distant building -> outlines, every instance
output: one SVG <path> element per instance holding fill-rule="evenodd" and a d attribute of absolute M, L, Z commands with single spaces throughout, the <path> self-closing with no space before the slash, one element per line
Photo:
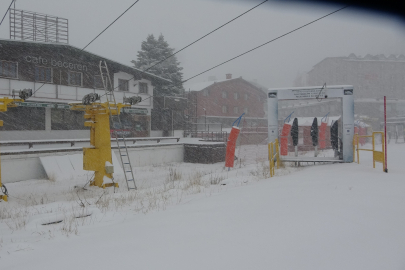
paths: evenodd
<path fill-rule="evenodd" d="M 392 117 L 400 115 L 405 115 L 405 55 L 391 55 L 387 57 L 383 54 L 377 55 L 372 55 L 368 54 L 362 58 L 352 53 L 347 57 L 329 57 L 316 64 L 311 71 L 296 78 L 295 82 L 295 86 L 321 86 L 326 83 L 326 85 L 354 85 L 355 109 L 356 118 L 360 119 L 365 117 L 369 119 L 373 119 L 369 124 L 376 130 L 380 129 L 379 124 L 382 120 L 383 116 L 383 96 L 387 96 L 387 116 Z M 284 110 L 284 115 L 288 115 L 289 111 L 295 111 L 294 115 L 307 116 L 311 113 L 317 112 L 321 115 L 337 110 L 339 105 L 325 99 L 322 103 L 308 101 L 306 106 L 305 102 L 298 103 L 294 102 L 283 104 Z"/>
<path fill-rule="evenodd" d="M 85 94 L 92 93 L 105 94 L 99 67 L 100 60 L 106 60 L 114 87 L 115 96 L 118 102 L 122 102 L 124 96 L 141 96 L 143 101 L 130 108 L 125 108 L 121 118 L 124 128 L 131 131 L 131 136 L 150 136 L 151 122 L 151 110 L 153 106 L 153 90 L 155 84 L 169 83 L 169 81 L 149 73 L 116 62 L 67 44 L 28 41 L 6 40 L 0 39 L 0 96 L 11 96 L 13 89 L 18 90 L 26 88 L 32 89 L 35 94 L 18 107 L 9 110 L 0 117 L 4 122 L 1 139 L 35 139 L 88 137 L 88 128 L 84 127 L 83 112 L 71 111 L 67 103 L 80 102 Z"/>
<path fill-rule="evenodd" d="M 373 56 L 369 54 L 364 57 L 359 57 L 352 53 L 347 57 L 330 57 L 326 58 L 314 66 L 312 70 L 308 72 L 306 80 L 306 86 L 313 85 L 322 85 L 325 83 L 328 85 L 353 85 L 355 90 L 354 95 L 355 99 L 370 98 L 382 98 L 385 94 L 386 98 L 405 99 L 405 56 L 401 55 L 397 56 L 391 55 L 387 57 L 382 54 Z"/>
<path fill-rule="evenodd" d="M 224 127 L 229 128 L 236 119 L 245 112 L 245 124 L 248 126 L 267 126 L 267 119 L 266 115 L 267 107 L 266 93 L 256 85 L 246 80 L 242 79 L 242 77 L 233 79 L 231 74 L 227 74 L 225 80 L 219 80 L 203 82 L 184 86 L 188 96 L 187 119 L 190 130 L 217 130 Z"/>

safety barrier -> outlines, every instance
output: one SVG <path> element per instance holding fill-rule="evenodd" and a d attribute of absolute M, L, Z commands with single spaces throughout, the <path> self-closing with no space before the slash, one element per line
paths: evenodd
<path fill-rule="evenodd" d="M 275 173 L 275 162 L 277 162 L 277 169 L 279 169 L 280 165 L 280 160 L 279 143 L 278 139 L 274 139 L 276 140 L 273 142 L 268 143 L 268 152 L 270 171 L 270 177 L 273 177 Z"/>
<path fill-rule="evenodd" d="M 355 160 L 355 154 L 357 151 L 357 161 L 358 165 L 360 163 L 359 156 L 359 151 L 369 151 L 373 152 L 373 168 L 375 168 L 375 162 L 378 162 L 383 164 L 383 171 L 385 171 L 386 166 L 385 161 L 385 157 L 384 132 L 372 132 L 372 135 L 361 135 L 355 134 L 353 138 L 353 152 L 354 162 Z M 362 138 L 372 138 L 372 149 L 365 149 L 359 148 L 359 143 L 360 142 Z M 381 135 L 381 139 L 382 151 L 377 151 L 375 147 L 375 141 L 376 143 L 375 137 L 376 133 Z"/>

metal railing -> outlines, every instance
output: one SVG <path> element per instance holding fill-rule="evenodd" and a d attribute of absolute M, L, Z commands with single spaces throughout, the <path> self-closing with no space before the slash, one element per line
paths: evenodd
<path fill-rule="evenodd" d="M 359 165 L 360 161 L 359 157 L 359 151 L 371 151 L 373 154 L 373 168 L 375 168 L 375 162 L 378 162 L 383 164 L 383 169 L 384 173 L 386 171 L 385 156 L 385 147 L 384 132 L 380 131 L 382 132 L 373 132 L 372 135 L 361 135 L 355 134 L 353 138 L 353 157 L 354 157 L 353 161 L 355 162 L 355 154 L 357 151 L 357 162 Z M 360 138 L 372 138 L 372 149 L 359 148 L 359 144 Z M 376 133 L 381 135 L 381 139 L 382 151 L 377 151 L 375 145 L 376 141 L 375 137 Z"/>
<path fill-rule="evenodd" d="M 90 139 L 55 139 L 51 140 L 20 140 L 4 141 L 0 141 L 0 147 L 3 146 L 16 146 L 27 145 L 30 150 L 35 145 L 58 144 L 70 144 L 72 148 L 77 143 L 85 143 L 90 142 Z M 147 138 L 135 137 L 133 138 L 126 138 L 124 139 L 128 142 L 132 142 L 134 145 L 136 142 L 145 141 L 155 141 L 159 144 L 161 140 L 177 140 L 175 141 L 179 143 L 180 137 L 151 137 Z M 115 141 L 115 138 L 110 139 Z"/>
<path fill-rule="evenodd" d="M 206 141 L 225 142 L 227 141 L 228 137 L 228 132 L 218 132 L 200 131 L 193 131 L 189 134 L 191 134 L 191 138 L 200 138 Z"/>

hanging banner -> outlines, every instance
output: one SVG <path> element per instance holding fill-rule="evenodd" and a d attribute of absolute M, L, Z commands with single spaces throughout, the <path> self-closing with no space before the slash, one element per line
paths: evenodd
<path fill-rule="evenodd" d="M 227 145 L 226 154 L 225 167 L 233 167 L 234 165 L 235 154 L 236 142 L 238 138 L 239 132 L 240 134 L 240 129 L 237 127 L 233 126 L 231 130 L 230 134 L 228 138 Z"/>
<path fill-rule="evenodd" d="M 287 154 L 288 156 L 288 135 L 290 134 L 291 128 L 291 124 L 287 123 L 285 123 L 282 130 L 280 138 L 280 155 L 286 156 Z"/>

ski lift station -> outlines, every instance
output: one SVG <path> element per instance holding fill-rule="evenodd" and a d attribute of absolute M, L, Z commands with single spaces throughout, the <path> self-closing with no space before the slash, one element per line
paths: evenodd
<path fill-rule="evenodd" d="M 327 86 L 323 86 L 269 89 L 267 98 L 268 102 L 268 142 L 270 143 L 279 138 L 279 113 L 278 102 L 281 100 L 293 100 L 316 99 L 319 101 L 331 99 L 341 99 L 342 113 L 341 119 L 342 127 L 340 142 L 340 152 L 337 158 L 327 159 L 319 157 L 312 158 L 302 157 L 284 158 L 285 161 L 314 161 L 318 160 L 324 162 L 353 162 L 353 147 L 354 125 L 354 109 L 353 86 L 347 85 Z M 318 115 L 314 115 L 316 118 Z"/>
<path fill-rule="evenodd" d="M 150 137 L 151 121 L 151 110 L 154 104 L 152 100 L 154 85 L 170 83 L 169 81 L 157 76 L 97 55 L 65 43 L 57 43 L 20 40 L 10 40 L 0 39 L 0 97 L 11 96 L 13 90 L 32 89 L 33 95 L 30 99 L 20 103 L 12 110 L 7 111 L 3 117 L 4 123 L 1 140 L 72 139 L 89 137 L 89 130 L 84 125 L 83 112 L 71 111 L 68 104 L 74 102 L 81 101 L 84 96 L 90 93 L 96 93 L 102 96 L 104 92 L 99 66 L 100 60 L 105 60 L 109 67 L 117 102 L 123 102 L 123 97 L 137 95 L 143 98 L 141 102 L 130 108 L 124 108 L 121 117 L 122 121 L 130 126 L 138 127 L 130 137 Z"/>

